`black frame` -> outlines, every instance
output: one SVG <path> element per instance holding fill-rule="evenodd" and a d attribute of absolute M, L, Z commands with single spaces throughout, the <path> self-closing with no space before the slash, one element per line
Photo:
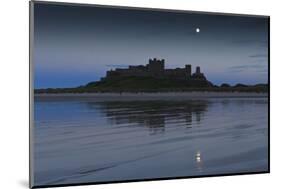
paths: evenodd
<path fill-rule="evenodd" d="M 72 186 L 95 185 L 102 184 L 125 183 L 149 181 L 173 180 L 177 179 L 200 178 L 230 176 L 249 175 L 270 173 L 270 16 L 266 15 L 241 14 L 231 13 L 214 12 L 196 11 L 185 10 L 165 9 L 151 8 L 137 7 L 117 6 L 92 4 L 80 3 L 73 3 L 49 1 L 38 1 L 31 0 L 29 3 L 29 188 L 40 188 L 63 187 Z M 106 8 L 127 9 L 149 11 L 174 12 L 179 13 L 196 13 L 212 15 L 225 15 L 234 16 L 257 17 L 268 18 L 268 63 L 268 166 L 267 171 L 255 172 L 238 173 L 216 174 L 207 175 L 191 176 L 171 177 L 161 178 L 139 179 L 126 180 L 114 181 L 92 182 L 80 183 L 58 184 L 50 185 L 41 185 L 33 186 L 31 182 L 32 178 L 32 165 L 31 157 L 32 149 L 31 147 L 32 143 L 32 139 L 33 119 L 33 110 L 32 108 L 34 99 L 33 96 L 34 92 L 33 87 L 32 68 L 33 64 L 32 60 L 33 50 L 32 42 L 33 28 L 33 18 L 32 6 L 34 2 L 38 3 L 47 4 L 59 5 L 72 6 L 78 6 L 99 7 Z"/>

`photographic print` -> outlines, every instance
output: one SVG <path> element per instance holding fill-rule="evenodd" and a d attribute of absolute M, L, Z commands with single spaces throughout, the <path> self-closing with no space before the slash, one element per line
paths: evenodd
<path fill-rule="evenodd" d="M 169 179 L 261 173 L 269 173 L 269 16 L 264 16 L 153 9 L 77 4 L 41 2 L 30 1 L 30 187 L 44 187 Z"/>

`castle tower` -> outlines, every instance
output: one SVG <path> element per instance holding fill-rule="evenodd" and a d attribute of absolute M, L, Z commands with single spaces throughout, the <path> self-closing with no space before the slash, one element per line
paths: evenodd
<path fill-rule="evenodd" d="M 194 73 L 199 74 L 200 74 L 200 67 L 198 65 L 196 68 L 196 72 Z"/>
<path fill-rule="evenodd" d="M 161 59 L 160 64 L 161 62 L 161 69 L 164 70 L 165 68 L 164 69 L 165 65 L 165 59 Z"/>
<path fill-rule="evenodd" d="M 164 59 L 158 60 L 160 59 L 152 58 L 154 59 L 149 59 L 149 64 L 147 66 L 148 70 L 152 75 L 153 76 L 158 77 L 163 75 L 164 69 L 165 60 Z"/>
<path fill-rule="evenodd" d="M 187 77 L 191 77 L 191 65 L 185 65 L 185 68 Z"/>

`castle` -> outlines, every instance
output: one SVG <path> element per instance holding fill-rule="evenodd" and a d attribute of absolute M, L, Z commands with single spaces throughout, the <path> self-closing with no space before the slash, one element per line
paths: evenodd
<path fill-rule="evenodd" d="M 149 59 L 149 63 L 145 65 L 139 65 L 135 66 L 131 65 L 127 68 L 118 68 L 114 70 L 107 71 L 106 76 L 105 78 L 102 78 L 102 80 L 114 80 L 126 77 L 151 77 L 159 79 L 163 79 L 190 80 L 197 80 L 206 81 L 206 78 L 203 73 L 200 72 L 200 66 L 196 67 L 196 71 L 192 75 L 192 72 L 191 65 L 185 65 L 185 68 L 165 69 L 165 60 L 163 59 L 159 59 L 153 58 L 155 59 Z"/>

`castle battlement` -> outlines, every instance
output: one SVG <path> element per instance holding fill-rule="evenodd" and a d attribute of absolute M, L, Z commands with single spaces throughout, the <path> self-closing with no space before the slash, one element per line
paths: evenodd
<path fill-rule="evenodd" d="M 144 65 L 131 65 L 127 68 L 118 68 L 114 70 L 107 71 L 106 76 L 106 77 L 102 79 L 118 79 L 124 77 L 132 77 L 130 76 L 139 77 L 145 77 L 162 78 L 171 79 L 186 80 L 190 80 L 194 79 L 199 80 L 206 80 L 204 74 L 200 72 L 200 66 L 196 67 L 196 72 L 192 74 L 192 68 L 190 64 L 187 65 L 186 64 L 184 68 L 166 69 L 165 68 L 165 59 L 161 59 L 153 58 L 154 59 L 149 59 L 148 64 Z"/>

